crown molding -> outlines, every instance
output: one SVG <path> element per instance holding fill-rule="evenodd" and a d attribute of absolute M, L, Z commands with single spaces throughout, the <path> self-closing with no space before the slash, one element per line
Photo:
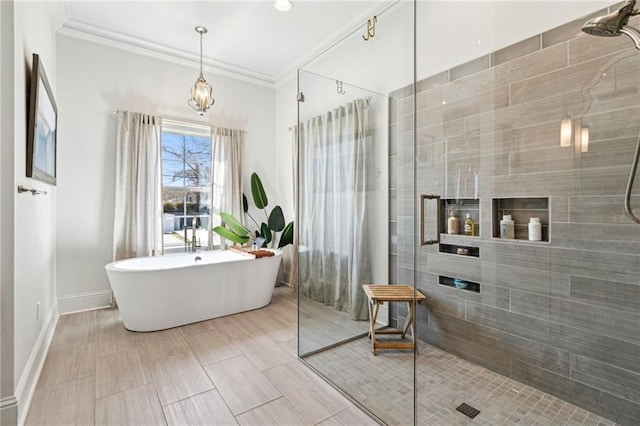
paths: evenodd
<path fill-rule="evenodd" d="M 57 32 L 58 34 L 100 44 L 122 50 L 189 67 L 199 70 L 200 62 L 199 56 L 155 43 L 143 40 L 70 19 L 64 22 Z M 222 62 L 203 58 L 203 69 L 216 74 L 234 79 L 269 88 L 274 88 L 275 80 L 272 76 Z"/>

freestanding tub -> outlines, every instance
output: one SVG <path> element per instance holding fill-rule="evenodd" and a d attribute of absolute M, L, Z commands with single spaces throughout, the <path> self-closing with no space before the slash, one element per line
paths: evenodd
<path fill-rule="evenodd" d="M 155 257 L 136 258 L 117 261 L 105 266 L 120 312 L 124 327 L 132 331 L 155 331 L 264 307 L 270 303 L 282 255 L 280 251 L 276 251 L 274 256 L 255 259 L 230 250 Z"/>

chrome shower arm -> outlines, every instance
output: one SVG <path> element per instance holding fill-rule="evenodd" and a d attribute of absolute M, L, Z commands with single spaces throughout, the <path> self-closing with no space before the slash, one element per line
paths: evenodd
<path fill-rule="evenodd" d="M 621 28 L 620 28 L 619 32 L 628 36 L 633 42 L 636 48 L 640 50 L 640 32 L 634 28 L 626 25 Z"/>
<path fill-rule="evenodd" d="M 640 218 L 636 217 L 633 213 L 630 204 L 631 194 L 639 160 L 640 158 L 640 133 L 639 133 L 632 167 L 630 172 L 624 197 L 624 209 L 626 214 L 636 223 L 640 224 Z"/>

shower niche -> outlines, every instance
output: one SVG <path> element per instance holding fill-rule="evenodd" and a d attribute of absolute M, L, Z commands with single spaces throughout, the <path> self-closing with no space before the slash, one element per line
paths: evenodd
<path fill-rule="evenodd" d="M 478 237 L 480 234 L 480 214 L 479 199 L 473 199 L 460 198 L 456 199 L 441 199 L 439 208 L 441 221 L 440 226 L 440 234 L 457 235 L 467 237 Z M 456 232 L 449 233 L 448 221 L 450 217 L 452 211 L 457 219 L 458 225 Z M 472 234 L 465 234 L 464 225 L 468 214 L 472 220 L 474 225 Z"/>
<path fill-rule="evenodd" d="M 506 239 L 501 237 L 501 221 L 505 215 L 510 215 L 514 223 L 514 238 L 509 240 L 514 240 L 527 241 L 533 243 L 543 242 L 548 243 L 550 239 L 549 212 L 549 197 L 521 197 L 519 198 L 498 198 L 492 199 L 492 237 L 504 240 Z M 541 231 L 541 239 L 536 241 L 529 240 L 529 225 L 531 218 L 538 218 L 540 223 Z"/>

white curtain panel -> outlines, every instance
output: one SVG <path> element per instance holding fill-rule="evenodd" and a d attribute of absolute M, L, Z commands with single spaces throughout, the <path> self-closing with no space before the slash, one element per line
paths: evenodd
<path fill-rule="evenodd" d="M 117 260 L 126 258 L 158 255 L 162 255 L 161 188 L 161 147 L 160 143 L 161 127 L 161 118 L 139 113 L 121 111 L 117 113 L 116 168 L 116 189 L 113 250 L 113 259 Z"/>
<path fill-rule="evenodd" d="M 292 292 L 296 291 L 298 287 L 298 224 L 297 219 L 294 223 L 294 229 L 293 244 L 283 248 L 284 255 L 283 262 L 285 267 L 286 275 L 285 279 L 290 287 Z M 298 126 L 296 125 L 291 128 L 292 160 L 292 183 L 294 216 L 298 211 L 299 198 L 298 191 Z"/>
<path fill-rule="evenodd" d="M 217 214 L 224 212 L 229 213 L 244 223 L 244 212 L 242 202 L 242 174 L 241 163 L 244 134 L 242 130 L 214 127 L 211 134 L 213 167 L 212 176 L 212 213 Z M 220 242 L 225 245 L 225 239 Z"/>
<path fill-rule="evenodd" d="M 299 158 L 299 286 L 299 291 L 306 296 L 342 311 L 349 312 L 353 320 L 366 320 L 368 316 L 367 300 L 361 286 L 370 281 L 370 263 L 366 233 L 367 212 L 365 207 L 367 183 L 366 178 L 366 150 L 368 125 L 368 100 L 355 101 L 327 112 L 300 125 Z"/>

